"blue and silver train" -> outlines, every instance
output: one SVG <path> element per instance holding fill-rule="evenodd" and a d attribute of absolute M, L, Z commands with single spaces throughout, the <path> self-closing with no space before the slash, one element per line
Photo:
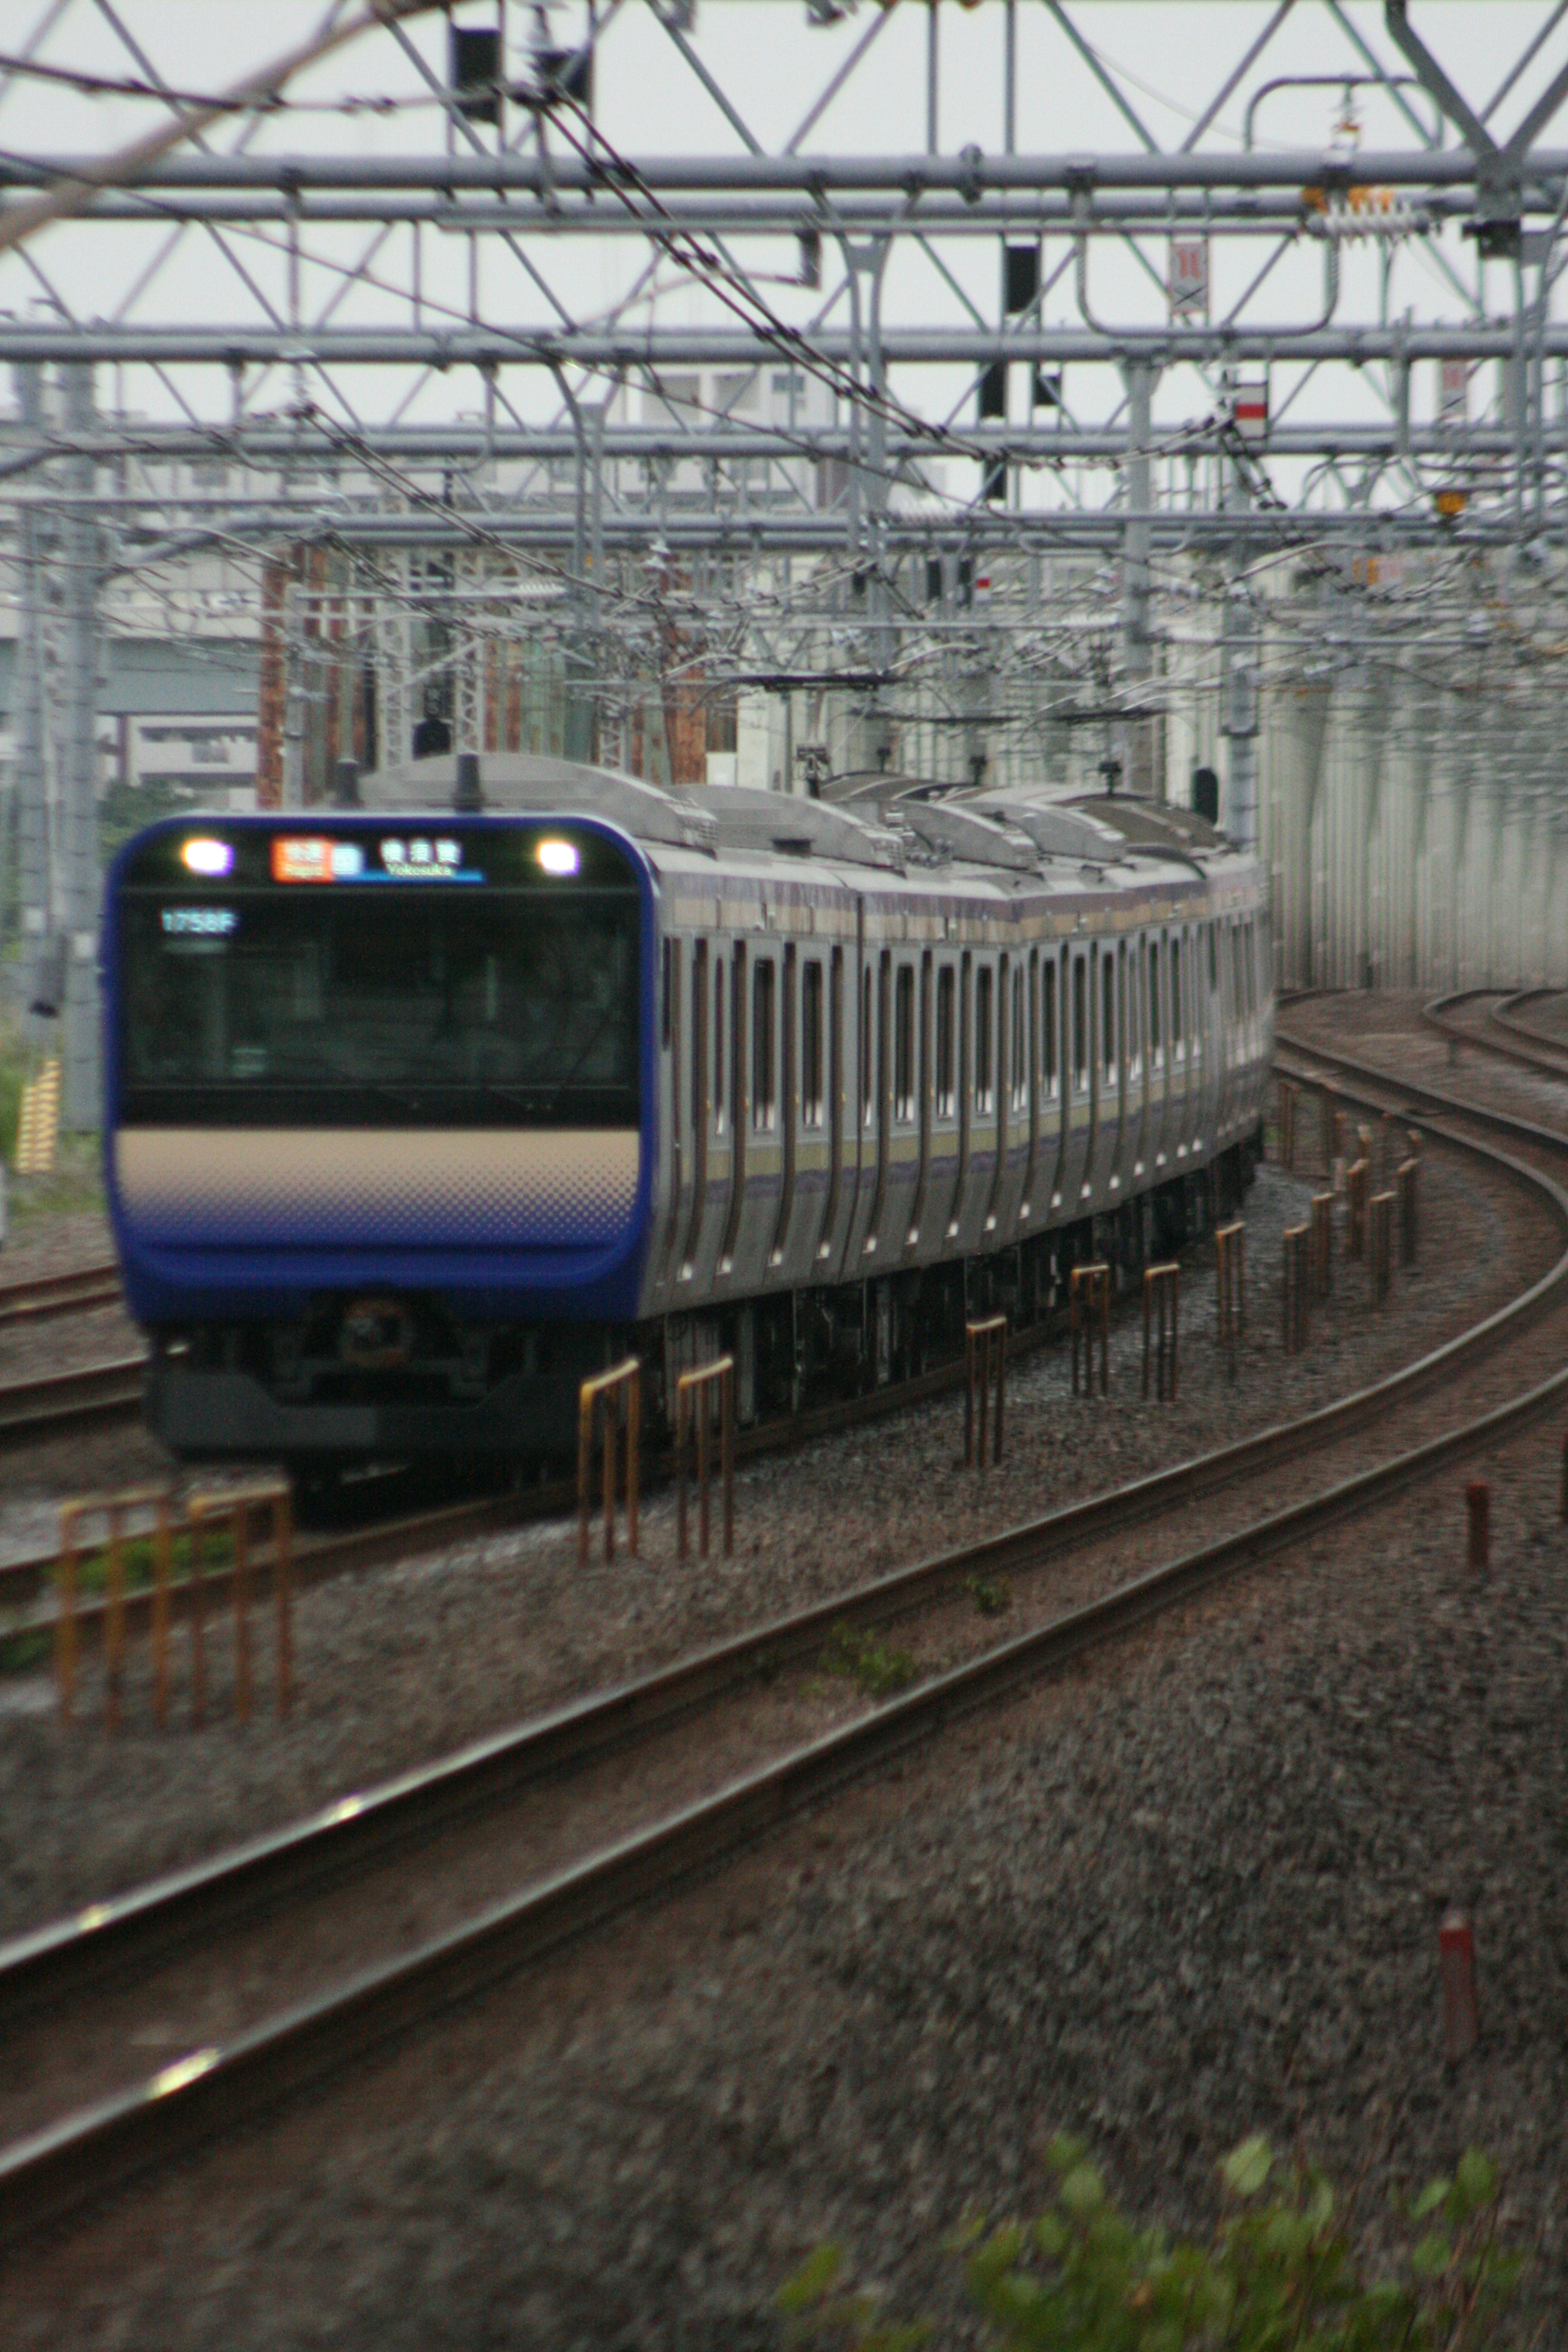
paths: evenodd
<path fill-rule="evenodd" d="M 964 1317 L 1002 1307 L 1024 1322 L 1045 1314 L 1078 1258 L 1163 1251 L 1237 1198 L 1258 1152 L 1273 1014 L 1265 881 L 1258 863 L 1192 814 L 1118 796 L 1066 803 L 1021 791 L 938 788 L 892 774 L 842 781 L 817 802 L 741 790 L 669 790 L 548 758 L 427 759 L 368 781 L 367 805 L 163 822 L 135 837 L 115 861 L 106 901 L 108 1187 L 131 1308 L 150 1337 L 149 1424 L 183 1458 L 282 1459 L 306 1470 L 363 1463 L 549 1458 L 571 1445 L 581 1379 L 635 1351 L 656 1420 L 682 1370 L 731 1349 L 743 1418 L 901 1377 L 961 1348 Z"/>

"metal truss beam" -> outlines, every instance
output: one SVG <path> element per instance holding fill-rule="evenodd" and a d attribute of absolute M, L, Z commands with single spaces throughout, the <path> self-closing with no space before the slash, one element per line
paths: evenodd
<path fill-rule="evenodd" d="M 521 195 L 455 198 L 419 190 L 290 195 L 268 192 L 182 192 L 162 194 L 154 204 L 136 194 L 105 196 L 95 208 L 94 220 L 146 226 L 166 223 L 306 228 L 340 225 L 419 225 L 453 237 L 523 233 L 550 239 L 665 237 L 677 229 L 694 235 L 795 237 L 805 232 L 883 237 L 1026 236 L 1033 231 L 1112 236 L 1163 233 L 1174 223 L 1221 235 L 1319 229 L 1319 217 L 1294 186 L 1272 189 L 1198 188 L 1141 192 L 1099 188 L 1082 197 L 1047 189 L 984 195 L 973 204 L 945 195 L 919 202 L 872 193 L 835 198 L 827 212 L 795 195 L 722 194 L 672 202 L 656 216 L 640 219 L 587 195 L 539 204 Z M 1473 218 L 1477 197 L 1463 184 L 1419 188 L 1419 226 Z M 1530 209 L 1550 211 L 1552 188 L 1536 188 Z"/>
<path fill-rule="evenodd" d="M 631 159 L 625 172 L 552 152 L 546 158 L 516 152 L 393 156 L 208 152 L 174 155 L 137 179 L 153 215 L 160 194 L 197 190 L 268 190 L 303 198 L 311 191 L 429 191 L 458 195 L 525 192 L 549 203 L 565 194 L 625 195 L 635 208 L 639 187 L 661 195 L 788 192 L 816 203 L 850 194 L 893 193 L 916 205 L 930 194 L 950 194 L 973 202 L 989 194 L 1058 191 L 1345 188 L 1351 184 L 1445 188 L 1474 186 L 1485 174 L 1486 158 L 1458 146 L 1449 150 L 1281 151 L 1000 154 L 766 155 L 659 156 Z M 79 155 L 12 156 L 0 160 L 0 185 L 30 190 L 91 173 L 94 159 Z M 1568 150 L 1557 149 L 1521 156 L 1525 191 L 1540 205 L 1568 174 Z"/>
<path fill-rule="evenodd" d="M 879 536 L 888 551 L 924 551 L 939 546 L 1059 551 L 1120 550 L 1131 523 L 1145 530 L 1152 551 L 1299 547 L 1342 539 L 1358 546 L 1506 545 L 1518 537 L 1508 518 L 1472 518 L 1458 528 L 1423 511 L 1370 512 L 1364 508 L 1294 510 L 1255 509 L 1245 513 L 1162 509 L 1140 515 L 1122 509 L 994 511 L 979 506 L 945 516 L 889 514 L 879 519 Z M 234 509 L 218 529 L 180 533 L 177 553 L 231 540 L 291 540 L 347 549 L 473 550 L 478 537 L 492 550 L 569 550 L 573 541 L 572 515 L 493 507 L 446 524 L 436 513 L 322 516 L 319 507 L 286 514 Z M 765 558 L 776 552 L 844 553 L 844 517 L 832 512 L 756 515 L 675 510 L 605 517 L 603 543 L 611 550 L 679 549 Z"/>
<path fill-rule="evenodd" d="M 512 365 L 577 366 L 603 373 L 699 366 L 752 369 L 782 356 L 778 343 L 758 333 L 722 328 L 571 331 L 533 325 L 461 327 L 429 332 L 387 327 L 280 331 L 240 324 L 212 326 L 41 325 L 0 321 L 0 362 L 73 362 L 233 367 L 246 365 L 468 367 L 492 370 Z M 1012 331 L 954 328 L 883 330 L 880 351 L 885 364 L 984 366 L 995 361 L 1121 364 L 1131 350 L 1153 364 L 1289 359 L 1343 363 L 1515 358 L 1520 341 L 1512 325 L 1315 328 L 1298 332 L 1278 324 L 1265 329 L 1237 327 L 1120 329 L 1114 333 L 1077 329 Z M 859 354 L 853 331 L 824 330 L 809 338 L 812 352 L 843 368 Z M 1552 321 L 1533 339 L 1537 353 L 1552 359 L 1568 355 L 1568 321 Z"/>
<path fill-rule="evenodd" d="M 89 455 L 101 464 L 129 457 L 151 466 L 218 460 L 235 467 L 285 471 L 295 467 L 318 476 L 326 466 L 353 469 L 360 451 L 417 468 L 509 463 L 574 462 L 580 452 L 576 435 L 559 430 L 486 432 L 473 427 L 361 428 L 344 450 L 293 428 L 132 428 L 82 441 L 56 428 L 29 440 L 22 427 L 0 425 L 1 479 L 68 456 Z M 679 436 L 664 427 L 621 425 L 603 428 L 602 457 L 661 469 L 699 459 L 725 467 L 853 458 L 856 447 L 847 428 L 803 427 L 789 436 L 764 428 L 695 428 Z M 1405 455 L 1458 463 L 1483 457 L 1512 457 L 1516 437 L 1503 427 L 1468 424 L 1460 433 L 1443 426 L 1365 425 L 1329 420 L 1310 425 L 1277 427 L 1257 449 L 1259 457 L 1310 458 L 1335 456 L 1389 461 Z M 1121 461 L 1134 446 L 1126 428 L 972 425 L 965 428 L 964 447 L 979 456 L 1054 463 Z M 1235 453 L 1235 438 L 1226 422 L 1213 419 L 1155 436 L 1162 454 Z M 885 446 L 889 460 L 942 456 L 950 446 L 936 434 L 889 431 Z M 160 490 L 139 497 L 127 486 L 115 494 L 115 511 L 233 503 Z M 1531 448 L 1568 451 L 1568 421 L 1545 425 Z M 58 503 L 54 493 L 41 500 L 22 490 L 15 504 Z"/>

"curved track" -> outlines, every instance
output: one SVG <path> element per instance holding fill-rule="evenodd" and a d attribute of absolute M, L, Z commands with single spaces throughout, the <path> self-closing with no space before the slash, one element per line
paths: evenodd
<path fill-rule="evenodd" d="M 1454 992 L 1433 999 L 1422 1009 L 1425 1022 L 1457 1045 L 1469 1045 L 1501 1057 L 1542 1076 L 1568 1083 L 1568 1038 L 1558 1038 L 1521 1018 L 1519 1008 L 1562 993 L 1555 991 L 1534 991 L 1510 994 L 1492 989 Z"/>
<path fill-rule="evenodd" d="M 529 1790 L 552 1801 L 602 1759 L 656 1743 L 700 1714 L 706 1738 L 821 1647 L 837 1626 L 869 1627 L 942 1605 L 978 1578 L 1026 1574 L 1208 1497 L 1221 1509 L 1239 1494 L 1255 1516 L 1132 1579 L 1104 1578 L 1101 1590 L 971 1655 L 885 1706 L 854 1712 L 819 1737 L 750 1761 L 725 1784 L 634 1825 L 600 1851 L 572 1850 L 522 1891 L 457 1907 L 445 1930 L 391 1958 L 374 1949 L 366 1966 L 254 2022 L 225 2045 L 195 2049 L 144 2083 L 122 2084 L 0 2153 L 0 2230 L 14 2238 L 217 2130 L 231 2127 L 500 1976 L 722 1856 L 788 1812 L 933 1735 L 955 1717 L 1137 1627 L 1235 1569 L 1256 1562 L 1521 1428 L 1568 1394 L 1560 1327 L 1568 1310 L 1568 1251 L 1542 1280 L 1486 1322 L 1369 1390 L 1288 1425 L 971 1547 L 937 1557 L 511 1732 L 280 1833 L 0 1950 L 0 2006 L 21 2064 L 47 2084 L 81 2080 L 84 2055 L 68 2048 L 71 2020 L 103 2015 L 107 1983 L 134 1983 L 200 1948 L 203 1966 L 227 1937 L 255 1929 L 295 1936 L 300 1906 L 371 1888 L 418 1850 L 423 1884 L 470 1834 L 493 1835 Z M 1283 1039 L 1293 1076 L 1303 1054 L 1335 1069 L 1342 1094 L 1376 1108 L 1421 1105 L 1432 1137 L 1508 1169 L 1542 1201 L 1568 1241 L 1568 1197 L 1552 1179 L 1463 1131 L 1476 1119 L 1562 1164 L 1562 1139 L 1550 1130 L 1390 1080 L 1349 1059 Z M 1551 1368 L 1520 1391 L 1433 1434 L 1418 1428 L 1412 1406 L 1464 1380 L 1506 1341 Z M 1258 1512 L 1266 1480 L 1283 1464 L 1351 1444 L 1379 1427 L 1381 1459 Z"/>

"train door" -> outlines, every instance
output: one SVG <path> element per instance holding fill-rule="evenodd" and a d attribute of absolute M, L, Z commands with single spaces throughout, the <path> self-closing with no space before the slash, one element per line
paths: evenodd
<path fill-rule="evenodd" d="M 1113 947 L 1108 941 L 1090 948 L 1090 1129 L 1088 1181 L 1095 1211 L 1102 1211 L 1112 1199 L 1109 1181 L 1114 1167 L 1120 1113 L 1117 1055 L 1116 971 Z"/>
<path fill-rule="evenodd" d="M 933 1003 L 934 975 L 932 952 L 925 950 L 920 963 L 915 1084 L 916 1087 L 917 1174 L 910 1209 L 907 1247 L 913 1249 L 921 1245 L 927 1228 L 932 1133 L 933 1083 Z"/>
<path fill-rule="evenodd" d="M 1167 992 L 1168 1012 L 1167 1049 L 1169 1119 L 1167 1131 L 1172 1142 L 1173 1162 L 1184 1164 L 1189 1157 L 1198 1113 L 1191 1047 L 1196 994 L 1191 933 L 1173 925 L 1167 936 Z"/>
<path fill-rule="evenodd" d="M 973 1130 L 973 972 L 972 953 L 965 950 L 959 962 L 957 1001 L 957 1097 L 956 1100 L 957 1164 L 951 1212 L 945 1237 L 962 1250 L 964 1245 L 965 1208 L 970 1186 Z"/>
<path fill-rule="evenodd" d="M 709 1036 L 709 943 L 705 939 L 693 941 L 691 954 L 690 1018 L 688 1026 L 688 1055 L 690 1077 L 689 1125 L 692 1141 L 692 1175 L 690 1204 L 678 1272 L 681 1283 L 692 1283 L 702 1256 L 702 1240 L 708 1193 L 712 1100 Z"/>
<path fill-rule="evenodd" d="M 777 1128 L 781 1162 L 777 1212 L 768 1263 L 770 1273 L 786 1270 L 796 1190 L 800 1110 L 796 1024 L 796 947 L 792 941 L 784 946 L 778 1010 L 780 1075 Z"/>
<path fill-rule="evenodd" d="M 1008 989 L 1006 1073 L 1007 1093 L 1007 1135 L 1005 1164 L 998 1210 L 1000 1232 L 1010 1235 L 1017 1231 L 1034 1159 L 1034 1092 L 1031 1076 L 1035 1046 L 1033 1000 L 1036 958 L 1019 953 L 1011 958 Z"/>
<path fill-rule="evenodd" d="M 994 1159 L 982 1231 L 983 1238 L 995 1234 L 1007 1200 L 1008 1157 L 1011 1144 L 1013 1103 L 1012 1065 L 1015 1033 L 1012 992 L 1016 960 L 1004 953 L 998 960 L 995 976 L 994 1109 Z"/>
<path fill-rule="evenodd" d="M 962 1055 L 959 962 L 951 957 L 936 963 L 932 1037 L 932 1066 L 926 1170 L 926 1202 L 922 1213 L 922 1229 L 938 1244 L 956 1238 L 961 1125 L 960 1073 Z"/>
<path fill-rule="evenodd" d="M 1076 946 L 1067 959 L 1068 1000 L 1066 1011 L 1067 1046 L 1064 1180 L 1060 1187 L 1064 1214 L 1074 1219 L 1081 1213 L 1081 1203 L 1089 1197 L 1090 1141 L 1093 1115 L 1089 989 L 1089 952 L 1087 946 Z"/>
<path fill-rule="evenodd" d="M 779 960 L 758 950 L 752 955 L 750 990 L 749 1117 L 747 1120 L 747 1176 L 737 1263 L 744 1266 L 746 1279 L 760 1286 L 768 1276 L 783 1172 L 779 1076 Z"/>
<path fill-rule="evenodd" d="M 659 1025 L 661 1069 L 660 1128 L 668 1141 L 663 1156 L 666 1184 L 665 1212 L 657 1260 L 660 1285 L 672 1281 L 677 1267 L 677 1248 L 690 1211 L 690 1155 L 685 1124 L 681 1081 L 681 941 L 667 937 L 662 943 Z"/>
<path fill-rule="evenodd" d="M 1065 1083 L 1064 1007 L 1068 992 L 1061 982 L 1066 960 L 1052 947 L 1042 953 L 1039 975 L 1039 1055 L 1037 1082 L 1039 1103 L 1039 1158 L 1031 1213 L 1037 1224 L 1062 1206 L 1066 1107 L 1068 1090 Z"/>
<path fill-rule="evenodd" d="M 1203 1131 L 1206 1141 L 1218 1132 L 1223 1121 L 1228 1064 L 1228 1046 L 1225 1012 L 1223 968 L 1218 941 L 1219 925 L 1212 918 L 1201 927 L 1202 969 L 1206 976 L 1206 1027 L 1209 1061 L 1205 1072 L 1204 1108 L 1205 1124 Z"/>
<path fill-rule="evenodd" d="M 862 900 L 854 1013 L 855 1055 L 851 1088 L 856 1115 L 855 1200 L 847 1235 L 845 1275 L 858 1279 L 868 1271 L 864 1261 L 874 1250 L 872 1218 L 878 1188 L 879 1129 L 876 1071 L 876 981 L 872 950 L 865 935 Z"/>
<path fill-rule="evenodd" d="M 1133 1157 L 1131 1100 L 1132 1013 L 1129 993 L 1129 958 L 1127 941 L 1118 939 L 1115 949 L 1114 979 L 1114 1003 L 1112 1021 L 1116 1129 L 1110 1182 L 1112 1192 L 1124 1192 L 1130 1182 Z"/>
<path fill-rule="evenodd" d="M 1215 927 L 1216 938 L 1218 1029 L 1221 1041 L 1219 1085 L 1215 1118 L 1216 1138 L 1224 1135 L 1231 1118 L 1237 1052 L 1235 996 L 1234 929 L 1228 919 L 1222 919 Z"/>
<path fill-rule="evenodd" d="M 730 1139 L 728 1198 L 718 1273 L 726 1276 L 732 1275 L 741 1237 L 747 1174 L 746 1110 L 749 1098 L 745 1032 L 747 950 L 743 943 L 735 943 L 731 959 L 729 999 L 728 1118 Z"/>
<path fill-rule="evenodd" d="M 868 1054 L 868 1064 L 874 1056 L 874 1182 L 866 1247 L 868 1253 L 886 1252 L 887 1239 L 882 1229 L 888 1222 L 891 1148 L 891 1086 L 890 1024 L 892 985 L 892 959 L 890 950 L 884 947 L 878 957 L 875 977 L 875 1036 Z"/>
<path fill-rule="evenodd" d="M 840 1229 L 847 1193 L 847 1153 L 848 1150 L 847 1110 L 846 993 L 843 947 L 835 944 L 828 962 L 826 1026 L 826 1181 L 815 1261 L 820 1265 L 832 1264 L 840 1248 Z"/>
<path fill-rule="evenodd" d="M 966 1036 L 969 1083 L 965 1090 L 966 1138 L 963 1175 L 956 1213 L 960 1227 L 960 1246 L 967 1254 L 982 1246 L 985 1218 L 988 1214 L 997 1157 L 997 1091 L 995 1065 L 996 971 L 984 951 L 973 959 L 968 994 L 972 1012 Z"/>
<path fill-rule="evenodd" d="M 1018 1223 L 1026 1227 L 1037 1222 L 1036 1190 L 1039 1178 L 1042 1150 L 1043 1101 L 1040 1084 L 1042 1043 L 1040 1028 L 1040 991 L 1041 956 L 1038 947 L 1031 948 L 1026 966 L 1026 992 L 1027 1101 L 1026 1106 L 1026 1149 L 1018 1212 Z"/>
<path fill-rule="evenodd" d="M 1142 1181 L 1148 1164 L 1148 1076 L 1145 1030 L 1147 1005 L 1147 942 L 1142 933 L 1129 943 L 1125 1016 L 1127 1026 L 1127 1150 L 1130 1181 Z"/>

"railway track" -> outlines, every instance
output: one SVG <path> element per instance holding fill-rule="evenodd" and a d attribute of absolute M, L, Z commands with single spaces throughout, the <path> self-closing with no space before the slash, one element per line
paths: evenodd
<path fill-rule="evenodd" d="M 529 1489 L 384 1517 L 346 1531 L 296 1537 L 292 1560 L 294 1580 L 306 1585 L 569 1513 L 576 1507 L 575 1479 L 557 1477 Z M 964 1375 L 961 1360 L 852 1400 L 809 1410 L 735 1432 L 737 1463 L 801 1447 L 819 1438 L 872 1423 L 962 1387 Z M 0 1564 L 0 1640 L 52 1633 L 56 1620 L 49 1592 L 57 1555 L 51 1549 Z M 1055 1317 L 1008 1337 L 1008 1361 L 1017 1360 L 1066 1333 L 1066 1319 Z M 100 1638 L 110 1610 L 104 1596 L 79 1595 L 76 1615 L 79 1637 L 89 1643 Z M 130 1630 L 144 1632 L 152 1612 L 152 1593 L 145 1590 L 127 1592 L 123 1604 Z M 129 1387 L 130 1360 L 95 1370 L 126 1375 L 126 1402 L 106 1401 L 100 1417 L 110 1419 L 133 1410 L 141 1392 Z M 206 1569 L 203 1586 L 206 1601 L 221 1600 L 227 1591 L 230 1570 L 217 1562 Z M 17 1429 L 19 1436 L 45 1434 L 49 1397 L 20 1400 L 40 1416 Z M 673 1465 L 656 1456 L 644 1459 L 649 1483 L 671 1474 Z M 174 1607 L 182 1608 L 191 1588 L 178 1578 L 169 1586 Z M 0 1441 L 5 1436 L 7 1391 L 0 1386 Z M 71 1399 L 62 1395 L 60 1426 L 67 1425 Z M 264 1567 L 269 1557 L 264 1545 L 255 1558 Z M 85 1403 L 77 1419 L 94 1417 Z"/>
<path fill-rule="evenodd" d="M 1471 990 L 1453 992 L 1433 999 L 1422 1010 L 1426 1023 L 1453 1042 L 1478 1047 L 1542 1076 L 1568 1084 L 1568 1040 L 1556 1039 L 1519 1017 L 1519 1008 L 1545 995 L 1557 995 L 1561 992 L 1533 991 L 1510 995 L 1492 990 Z"/>
<path fill-rule="evenodd" d="M 927 1739 L 960 1716 L 1132 1631 L 1229 1573 L 1328 1528 L 1521 1428 L 1568 1397 L 1555 1319 L 1568 1297 L 1567 1253 L 1509 1307 L 1391 1378 L 1297 1422 L 977 1544 L 939 1556 L 531 1723 L 272 1836 L 0 1949 L 0 2011 L 17 2064 L 45 2096 L 83 2073 L 68 2021 L 91 2016 L 100 2039 L 155 1993 L 156 1972 L 209 1964 L 226 1937 L 281 1934 L 298 1945 L 302 1907 L 384 1888 L 415 1852 L 423 1885 L 469 1838 L 497 1840 L 514 1874 L 518 1806 L 553 1804 L 606 1761 L 651 1744 L 700 1717 L 711 1741 L 719 1714 L 817 1659 L 836 1627 L 871 1628 L 946 1604 L 978 1580 L 1025 1574 L 1216 1496 L 1230 1497 L 1279 1465 L 1352 1442 L 1485 1360 L 1500 1344 L 1540 1332 L 1547 1373 L 1502 1402 L 1274 1507 L 949 1664 L 909 1692 L 760 1759 L 587 1852 L 570 1843 L 524 1887 L 465 1901 L 439 1931 L 258 2016 L 228 2039 L 193 2046 L 146 2081 L 107 2080 L 70 2115 L 50 2115 L 0 2154 L 0 2236 L 16 2240 L 217 2131 L 231 2129 L 479 1990 L 721 1858 L 799 1808 Z M 1433 1138 L 1506 1167 L 1543 1202 L 1568 1242 L 1568 1197 L 1552 1179 L 1467 1134 L 1441 1114 L 1469 1108 L 1287 1038 L 1293 1075 L 1304 1075 L 1299 1055 L 1333 1066 L 1342 1094 L 1376 1108 L 1420 1107 Z M 1562 1138 L 1489 1111 L 1483 1121 L 1562 1160 Z"/>
<path fill-rule="evenodd" d="M 1563 1006 L 1565 992 L 1558 988 L 1521 991 L 1501 999 L 1492 1011 L 1496 1024 L 1521 1037 L 1553 1052 L 1563 1063 L 1568 1064 L 1568 1034 L 1560 1027 L 1546 1026 L 1526 1018 L 1526 1009 L 1552 1003 Z"/>
<path fill-rule="evenodd" d="M 118 1265 L 111 1260 L 81 1268 L 0 1285 L 0 1324 L 32 1322 L 118 1304 L 123 1296 Z"/>
<path fill-rule="evenodd" d="M 140 1411 L 144 1360 L 142 1352 L 124 1354 L 88 1367 L 0 1385 L 0 1444 L 12 1444 L 95 1423 L 125 1420 Z"/>

